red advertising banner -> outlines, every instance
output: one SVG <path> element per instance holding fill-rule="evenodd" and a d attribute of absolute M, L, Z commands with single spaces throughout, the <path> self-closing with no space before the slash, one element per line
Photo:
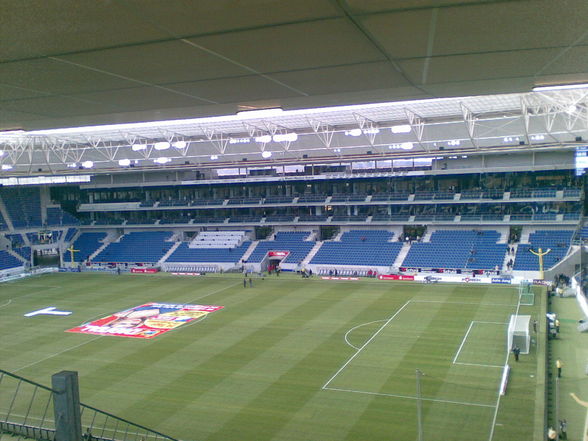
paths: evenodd
<path fill-rule="evenodd" d="M 324 280 L 349 280 L 356 281 L 360 280 L 359 277 L 350 277 L 332 276 L 322 276 L 321 279 Z"/>
<path fill-rule="evenodd" d="M 81 333 L 105 336 L 116 336 L 149 339 L 179 327 L 187 323 L 203 318 L 208 314 L 223 308 L 223 306 L 156 303 L 149 303 L 144 305 L 138 306 L 68 330 L 65 332 Z"/>
<path fill-rule="evenodd" d="M 268 254 L 269 257 L 284 257 L 289 255 L 289 251 L 269 251 Z"/>
<path fill-rule="evenodd" d="M 381 280 L 397 280 L 414 281 L 415 277 L 411 275 L 378 275 L 378 279 Z"/>
<path fill-rule="evenodd" d="M 199 276 L 202 274 L 198 272 L 173 272 L 170 274 L 174 275 L 187 276 Z"/>
<path fill-rule="evenodd" d="M 157 268 L 131 268 L 130 272 L 133 273 L 146 273 L 151 274 L 159 272 L 159 269 Z"/>

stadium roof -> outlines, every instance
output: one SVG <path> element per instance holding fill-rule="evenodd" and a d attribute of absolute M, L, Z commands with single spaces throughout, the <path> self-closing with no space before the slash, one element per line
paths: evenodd
<path fill-rule="evenodd" d="M 205 164 L 259 159 L 293 161 L 302 159 L 373 155 L 392 156 L 443 149 L 482 151 L 496 146 L 565 145 L 587 135 L 586 90 L 531 93 L 533 85 L 588 82 L 588 4 L 585 0 L 537 1 L 429 0 L 249 0 L 243 3 L 230 0 L 165 0 L 79 1 L 5 0 L 0 25 L 0 129 L 25 130 L 0 135 L 1 174 L 57 173 L 91 160 L 94 169 L 111 169 L 127 159 L 140 166 L 178 163 Z M 270 116 L 234 115 L 238 110 L 283 107 L 284 113 Z M 111 126 L 117 123 L 175 120 L 169 123 Z M 186 147 L 157 150 L 156 143 L 168 143 Z M 58 127 L 80 127 L 66 130 L 47 130 Z M 87 128 L 99 124 L 110 126 L 100 129 Z"/>

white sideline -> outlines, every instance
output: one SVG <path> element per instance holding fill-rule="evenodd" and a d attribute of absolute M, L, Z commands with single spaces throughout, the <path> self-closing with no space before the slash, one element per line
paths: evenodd
<path fill-rule="evenodd" d="M 323 385 L 321 389 L 325 389 L 349 364 L 356 356 L 360 354 L 363 349 L 370 343 L 374 340 L 377 335 L 410 303 L 410 301 L 408 301 L 381 326 L 362 346 L 358 349 L 354 355 L 350 357 L 344 365 Z"/>
<path fill-rule="evenodd" d="M 454 365 L 464 345 L 468 335 L 472 328 L 474 323 L 474 321 L 471 321 L 469 326 L 456 353 L 452 362 Z"/>
<path fill-rule="evenodd" d="M 328 390 L 345 392 L 356 393 L 371 395 L 392 397 L 408 399 L 417 400 L 417 397 L 413 396 L 403 395 L 397 394 L 383 393 L 364 391 L 337 388 L 323 387 L 323 389 Z M 483 407 L 490 408 L 494 408 L 495 406 L 491 404 L 477 403 L 466 402 L 447 400 L 430 398 L 426 398 L 422 397 L 421 400 L 424 401 L 437 402 L 451 404 L 456 404 L 461 405 Z"/>
<path fill-rule="evenodd" d="M 495 365 L 479 364 L 473 363 L 459 362 L 455 362 L 453 363 L 457 365 L 474 366 L 482 367 L 495 368 L 499 368 L 501 369 L 505 366 Z"/>

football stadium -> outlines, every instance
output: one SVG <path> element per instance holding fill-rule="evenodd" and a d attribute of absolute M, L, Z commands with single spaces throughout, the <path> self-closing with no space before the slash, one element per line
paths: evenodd
<path fill-rule="evenodd" d="M 2 6 L 0 60 L 0 441 L 363 441 L 367 440 L 494 441 L 588 440 L 588 212 L 586 203 L 588 158 L 588 6 L 584 0 L 408 0 L 222 0 L 8 1 Z"/>

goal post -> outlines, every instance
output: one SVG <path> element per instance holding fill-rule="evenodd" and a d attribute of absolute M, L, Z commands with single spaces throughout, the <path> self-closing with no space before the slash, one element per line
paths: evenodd
<path fill-rule="evenodd" d="M 521 281 L 519 285 L 519 299 L 520 305 L 525 306 L 533 306 L 534 304 L 535 295 L 533 289 L 532 283 L 529 281 Z"/>
<path fill-rule="evenodd" d="M 520 349 L 520 354 L 528 354 L 530 350 L 530 327 L 531 315 L 511 315 L 508 328 L 507 350 L 510 351 L 516 346 Z"/>

